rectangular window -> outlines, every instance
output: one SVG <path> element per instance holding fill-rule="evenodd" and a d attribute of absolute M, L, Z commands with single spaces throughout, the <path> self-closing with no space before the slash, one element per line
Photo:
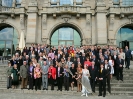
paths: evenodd
<path fill-rule="evenodd" d="M 51 6 L 57 6 L 57 0 L 51 0 Z"/>
<path fill-rule="evenodd" d="M 13 0 L 3 0 L 1 1 L 2 5 L 3 6 L 12 7 Z"/>
<path fill-rule="evenodd" d="M 127 6 L 133 6 L 133 0 L 122 0 L 122 5 Z"/>
<path fill-rule="evenodd" d="M 73 5 L 73 0 L 60 0 L 60 5 Z"/>
<path fill-rule="evenodd" d="M 16 0 L 16 7 L 21 7 L 21 4 L 22 0 Z"/>
<path fill-rule="evenodd" d="M 82 6 L 82 0 L 76 0 L 76 5 L 78 6 Z"/>

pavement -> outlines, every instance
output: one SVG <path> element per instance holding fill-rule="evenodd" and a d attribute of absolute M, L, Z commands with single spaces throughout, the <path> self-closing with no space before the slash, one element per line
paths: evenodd
<path fill-rule="evenodd" d="M 44 94 L 46 95 L 40 94 L 28 94 L 22 93 L 24 94 L 20 93 L 18 94 L 16 93 L 0 93 L 0 99 L 88 99 L 86 98 L 93 99 L 103 99 L 103 97 L 101 95 L 100 97 L 96 96 L 89 96 L 88 94 L 88 97 L 82 96 L 67 95 L 48 95 Z M 104 97 L 104 99 L 133 99 L 133 96 L 129 96 L 119 95 L 117 96 L 108 96 Z"/>

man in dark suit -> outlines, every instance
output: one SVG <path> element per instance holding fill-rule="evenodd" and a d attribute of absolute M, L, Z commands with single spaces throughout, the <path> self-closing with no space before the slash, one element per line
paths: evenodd
<path fill-rule="evenodd" d="M 84 65 L 85 60 L 86 61 L 85 53 L 82 53 L 82 57 L 81 55 L 80 60 L 83 67 Z"/>
<path fill-rule="evenodd" d="M 96 68 L 95 63 L 96 62 L 92 61 L 92 66 L 89 66 L 90 77 L 90 81 L 91 87 L 93 92 L 95 93 L 95 84 L 97 73 L 97 66 Z"/>
<path fill-rule="evenodd" d="M 125 49 L 125 60 L 126 68 L 131 69 L 129 68 L 130 64 L 131 52 L 132 51 L 128 49 L 128 46 L 126 46 Z"/>
<path fill-rule="evenodd" d="M 107 51 L 105 51 L 104 54 L 104 59 L 106 60 L 110 59 L 109 58 L 107 54 Z"/>
<path fill-rule="evenodd" d="M 108 92 L 111 93 L 111 88 L 110 81 L 110 77 L 111 67 L 108 63 L 108 60 L 106 58 L 105 62 L 105 66 L 104 67 L 106 71 L 106 77 L 108 88 Z"/>
<path fill-rule="evenodd" d="M 99 81 L 99 95 L 97 96 L 102 96 L 102 91 L 103 91 L 103 97 L 107 96 L 106 95 L 106 70 L 104 68 L 104 64 L 101 63 L 100 65 L 100 69 L 99 69 L 97 78 Z M 102 90 L 102 89 L 103 89 L 103 90 Z"/>
<path fill-rule="evenodd" d="M 116 65 L 117 75 L 117 80 L 119 80 L 119 79 L 123 81 L 123 70 L 124 60 L 120 58 L 122 57 L 119 55 L 118 56 L 118 57 L 116 61 Z"/>

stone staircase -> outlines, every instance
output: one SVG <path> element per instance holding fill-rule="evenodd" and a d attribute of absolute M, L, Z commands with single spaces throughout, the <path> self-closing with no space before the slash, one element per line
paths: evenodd
<path fill-rule="evenodd" d="M 124 68 L 123 73 L 124 78 L 123 80 L 125 81 L 118 81 L 113 77 L 111 81 L 111 95 L 128 95 L 133 96 L 133 69 L 129 69 L 129 70 Z M 61 91 L 55 91 L 57 90 L 57 86 L 55 86 L 55 90 L 54 91 L 48 90 L 49 91 L 37 90 L 39 91 L 31 90 L 26 90 L 28 89 L 21 90 L 20 88 L 20 84 L 17 89 L 6 89 L 6 82 L 7 78 L 6 77 L 5 70 L 7 66 L 6 65 L 2 65 L 1 63 L 0 68 L 0 92 L 8 92 L 23 93 L 38 93 L 42 94 L 40 93 L 46 94 L 44 93 L 49 94 L 65 94 L 69 95 L 67 94 L 72 95 L 81 95 L 81 93 L 76 91 L 77 89 L 75 86 L 74 91 L 64 91 L 64 89 L 61 93 Z M 98 84 L 96 87 L 96 96 L 98 93 Z M 108 95 L 109 95 L 108 91 L 107 94 Z M 50 90 L 50 85 L 49 88 Z"/>

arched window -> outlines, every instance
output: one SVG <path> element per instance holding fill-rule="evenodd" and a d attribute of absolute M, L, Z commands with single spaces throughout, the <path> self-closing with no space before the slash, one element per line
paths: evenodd
<path fill-rule="evenodd" d="M 19 42 L 18 38 L 18 34 L 15 28 L 9 25 L 5 24 L 0 24 L 0 56 L 11 56 L 13 54 L 13 50 L 17 47 Z"/>
<path fill-rule="evenodd" d="M 63 45 L 64 47 L 64 45 L 68 46 L 69 45 L 80 46 L 81 44 L 81 38 L 78 32 L 74 29 L 70 27 L 63 27 L 58 29 L 53 33 L 53 34 L 51 38 L 51 45 L 54 46 Z"/>
<path fill-rule="evenodd" d="M 116 40 L 117 46 L 121 47 L 122 49 L 125 45 L 124 44 L 124 42 L 129 44 L 128 45 L 129 47 L 131 47 L 129 48 L 133 50 L 133 27 L 129 26 L 125 26 L 121 28 L 120 28 L 116 36 Z"/>

